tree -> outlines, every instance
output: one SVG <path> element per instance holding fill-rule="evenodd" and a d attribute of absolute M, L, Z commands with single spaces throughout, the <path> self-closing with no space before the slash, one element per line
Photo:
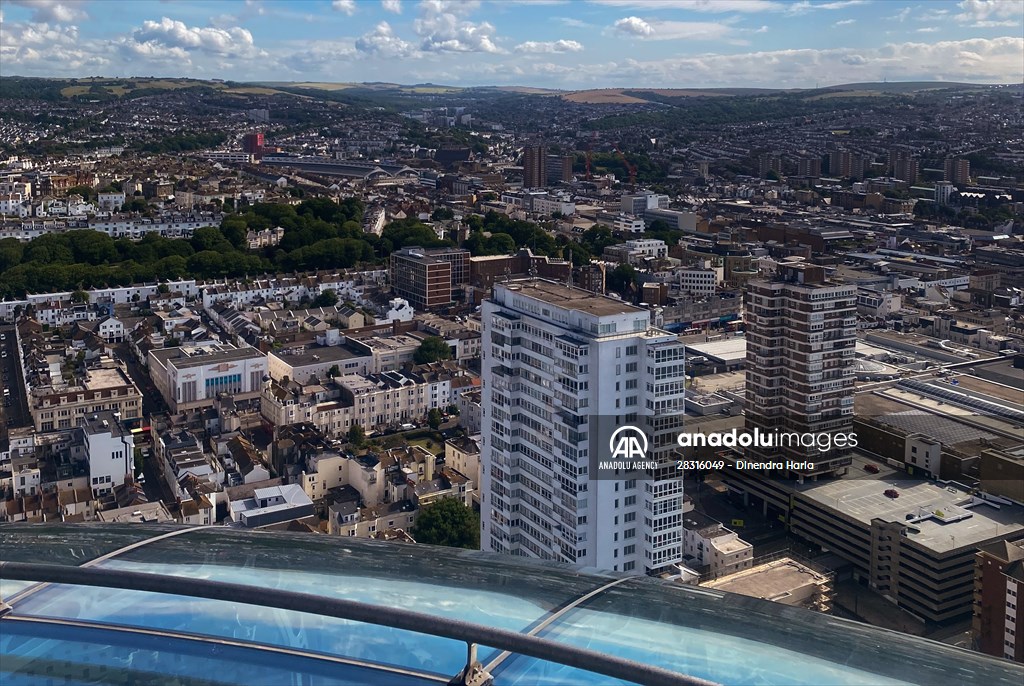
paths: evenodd
<path fill-rule="evenodd" d="M 89 295 L 86 291 L 80 290 L 76 290 L 72 292 L 70 297 L 72 302 L 77 303 L 87 303 L 89 300 Z"/>
<path fill-rule="evenodd" d="M 313 301 L 312 306 L 315 307 L 333 307 L 338 303 L 339 299 L 335 290 L 330 289 L 326 289 L 317 296 Z"/>
<path fill-rule="evenodd" d="M 454 219 L 454 212 L 450 208 L 444 207 L 435 209 L 431 216 L 431 220 L 435 221 L 446 220 L 450 220 Z"/>
<path fill-rule="evenodd" d="M 170 288 L 169 288 L 168 284 L 164 283 L 160 283 L 162 284 L 159 284 L 157 289 L 160 294 L 165 294 L 169 293 Z"/>
<path fill-rule="evenodd" d="M 448 415 L 453 416 L 460 416 L 460 410 L 456 404 L 451 404 L 445 410 Z"/>
<path fill-rule="evenodd" d="M 363 428 L 360 424 L 352 424 L 347 434 L 348 440 L 353 446 L 357 448 L 362 447 L 365 441 L 365 432 Z"/>
<path fill-rule="evenodd" d="M 427 417 L 428 424 L 435 432 L 440 426 L 443 421 L 443 416 L 440 410 L 436 407 L 429 410 Z"/>
<path fill-rule="evenodd" d="M 440 337 L 434 336 L 427 336 L 414 355 L 414 363 L 420 364 L 432 363 L 438 361 L 451 359 L 451 350 L 446 341 Z"/>
<path fill-rule="evenodd" d="M 440 545 L 460 548 L 479 549 L 480 541 L 479 518 L 473 511 L 455 498 L 443 498 L 421 508 L 411 532 L 417 542 L 430 545 Z"/>

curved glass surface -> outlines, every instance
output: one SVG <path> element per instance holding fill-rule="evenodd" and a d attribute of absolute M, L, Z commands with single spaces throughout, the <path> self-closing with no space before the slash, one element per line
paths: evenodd
<path fill-rule="evenodd" d="M 621 576 L 578 571 L 564 566 L 460 550 L 307 534 L 254 532 L 214 526 L 156 540 L 101 561 L 99 567 L 252 585 L 255 598 L 261 588 L 275 588 L 363 602 L 524 632 L 718 682 L 737 685 L 974 684 L 1018 686 L 1024 682 L 1024 667 L 953 647 L 775 603 L 641 577 L 603 588 Z M 15 618 L 47 617 L 229 639 L 302 651 L 310 659 L 328 655 L 399 667 L 448 679 L 465 665 L 465 646 L 460 642 L 419 633 L 301 613 L 212 600 L 111 589 L 50 585 L 13 602 Z M 87 555 L 111 554 L 111 545 L 136 538 L 113 538 L 107 526 L 14 525 L 0 528 L 4 559 L 80 564 Z M 493 668 L 496 685 L 619 683 L 589 672 L 513 655 Z M 478 657 L 485 666 L 496 657 L 496 651 L 481 647 Z M 560 614 L 539 632 L 537 626 L 576 600 L 580 604 Z M 131 529 L 158 536 L 169 531 L 135 524 Z M 72 631 L 61 640 L 93 641 Z M 11 646 L 0 641 L 0 654 L 6 656 Z M 22 625 L 20 620 L 4 623 L 4 628 Z M 602 588 L 585 602 L 580 598 Z"/>

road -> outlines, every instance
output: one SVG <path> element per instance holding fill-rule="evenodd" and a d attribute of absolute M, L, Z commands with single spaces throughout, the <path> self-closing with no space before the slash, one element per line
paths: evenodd
<path fill-rule="evenodd" d="M 19 353 L 16 348 L 14 326 L 10 325 L 0 326 L 0 336 L 5 337 L 0 343 L 0 386 L 10 391 L 9 401 L 5 398 L 2 408 L 3 414 L 3 426 L 11 428 L 31 426 L 32 422 L 29 410 L 25 384 L 21 375 L 21 366 L 19 362 Z"/>
<path fill-rule="evenodd" d="M 168 409 L 165 402 L 153 383 L 147 369 L 138 362 L 133 351 L 127 343 L 117 343 L 112 346 L 118 359 L 124 363 L 129 375 L 135 383 L 142 395 L 142 404 L 143 416 L 147 418 L 155 414 L 167 413 Z"/>

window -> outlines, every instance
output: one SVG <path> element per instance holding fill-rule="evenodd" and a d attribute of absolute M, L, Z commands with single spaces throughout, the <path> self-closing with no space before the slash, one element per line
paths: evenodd
<path fill-rule="evenodd" d="M 626 572 L 631 571 L 635 569 L 635 562 L 631 561 L 629 561 L 623 564 L 623 571 Z"/>

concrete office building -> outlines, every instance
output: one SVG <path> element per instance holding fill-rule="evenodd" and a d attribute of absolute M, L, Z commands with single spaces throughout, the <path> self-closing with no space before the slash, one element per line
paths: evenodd
<path fill-rule="evenodd" d="M 424 249 L 417 247 L 408 247 L 391 253 L 390 277 L 393 290 L 395 294 L 406 299 L 415 309 L 420 310 L 449 305 L 453 300 L 453 291 L 469 282 L 469 251 L 453 248 Z"/>
<path fill-rule="evenodd" d="M 493 296 L 483 304 L 482 463 L 481 471 L 482 549 L 508 554 L 554 560 L 637 574 L 671 571 L 682 561 L 682 474 L 674 469 L 675 438 L 682 424 L 684 348 L 676 336 L 650 326 L 650 312 L 617 300 L 547 280 L 533 278 L 495 284 Z M 644 425 L 651 444 L 645 458 L 658 465 L 649 472 L 599 473 L 599 461 L 611 457 L 609 433 L 602 433 L 603 428 Z"/>
<path fill-rule="evenodd" d="M 87 417 L 81 429 L 84 437 L 84 445 L 88 455 L 90 484 L 95 496 L 99 497 L 111 492 L 114 488 L 124 484 L 126 477 L 134 473 L 134 440 L 131 432 L 124 428 L 119 414 L 108 410 Z"/>

